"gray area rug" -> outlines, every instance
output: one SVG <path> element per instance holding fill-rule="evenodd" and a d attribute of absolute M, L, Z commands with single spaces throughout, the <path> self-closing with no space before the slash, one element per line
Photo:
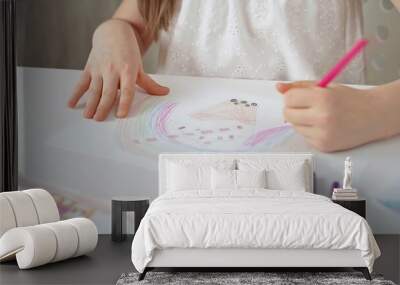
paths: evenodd
<path fill-rule="evenodd" d="M 137 285 L 156 284 L 160 285 L 169 284 L 174 285 L 197 284 L 230 285 L 241 284 L 259 284 L 276 285 L 280 284 L 287 285 L 307 284 L 348 285 L 358 284 L 395 285 L 392 281 L 384 280 L 382 276 L 378 275 L 372 275 L 373 281 L 366 280 L 360 272 L 317 272 L 319 273 L 308 272 L 220 272 L 148 272 L 144 280 L 138 282 L 138 273 L 132 273 L 122 274 L 116 284 L 119 285 Z"/>

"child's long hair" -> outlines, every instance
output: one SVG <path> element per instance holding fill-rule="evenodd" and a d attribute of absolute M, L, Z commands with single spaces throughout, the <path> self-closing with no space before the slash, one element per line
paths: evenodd
<path fill-rule="evenodd" d="M 155 40 L 157 40 L 159 35 L 160 30 L 167 30 L 176 8 L 176 0 L 138 0 L 138 8 L 146 23 L 146 34 Z"/>

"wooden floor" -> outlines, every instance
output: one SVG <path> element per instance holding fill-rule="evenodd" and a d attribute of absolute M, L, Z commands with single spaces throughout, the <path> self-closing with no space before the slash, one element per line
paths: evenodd
<path fill-rule="evenodd" d="M 118 243 L 112 242 L 110 235 L 100 235 L 98 245 L 95 251 L 88 255 L 28 270 L 19 270 L 15 262 L 11 262 L 0 264 L 0 285 L 35 284 L 111 284 L 115 284 L 121 274 L 125 272 L 133 272 L 134 268 L 131 262 L 130 255 L 131 239 Z M 396 235 L 377 235 L 376 239 L 382 251 L 382 257 L 377 260 L 375 267 L 375 272 L 384 274 L 385 278 L 393 281 L 399 284 L 400 266 L 400 236 Z"/>

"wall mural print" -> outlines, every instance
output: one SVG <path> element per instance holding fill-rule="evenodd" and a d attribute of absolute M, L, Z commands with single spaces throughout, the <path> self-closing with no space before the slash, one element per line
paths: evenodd
<path fill-rule="evenodd" d="M 45 188 L 55 195 L 63 217 L 86 216 L 94 220 L 102 233 L 110 232 L 111 198 L 115 196 L 137 195 L 155 198 L 158 194 L 158 154 L 164 152 L 311 152 L 315 155 L 316 183 L 315 193 L 330 196 L 332 182 L 341 180 L 343 176 L 343 160 L 350 155 L 353 163 L 353 187 L 358 189 L 360 196 L 367 199 L 367 219 L 375 233 L 400 233 L 400 218 L 399 183 L 400 137 L 337 153 L 321 153 L 308 146 L 301 136 L 296 134 L 290 125 L 285 123 L 282 115 L 283 97 L 275 91 L 274 82 L 165 76 L 155 76 L 160 83 L 172 87 L 169 96 L 151 97 L 137 90 L 133 107 L 127 119 L 116 119 L 113 111 L 106 121 L 101 123 L 81 118 L 82 106 L 74 110 L 68 109 L 66 103 L 73 87 L 79 76 L 80 71 L 28 68 L 20 68 L 18 73 L 20 140 L 20 183 L 24 188 L 33 187 Z M 375 179 L 382 176 L 386 178 Z"/>

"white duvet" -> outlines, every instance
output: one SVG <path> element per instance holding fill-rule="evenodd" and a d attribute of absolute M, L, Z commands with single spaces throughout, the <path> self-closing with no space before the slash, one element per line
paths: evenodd
<path fill-rule="evenodd" d="M 329 249 L 359 249 L 367 267 L 372 271 L 374 260 L 380 255 L 380 251 L 373 236 L 370 228 L 365 219 L 354 213 L 341 207 L 323 196 L 304 192 L 248 189 L 239 191 L 211 193 L 198 191 L 183 191 L 167 193 L 154 200 L 142 221 L 134 238 L 132 246 L 132 261 L 137 270 L 141 273 L 152 258 L 155 249 L 175 248 L 252 248 Z"/>

